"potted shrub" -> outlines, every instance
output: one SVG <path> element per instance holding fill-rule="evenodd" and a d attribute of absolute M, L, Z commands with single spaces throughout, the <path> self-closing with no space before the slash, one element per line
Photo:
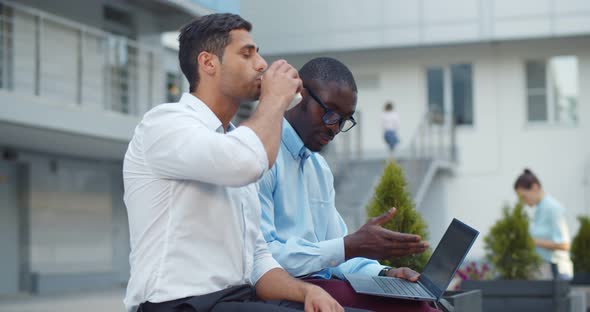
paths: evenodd
<path fill-rule="evenodd" d="M 536 253 L 533 239 L 529 233 L 529 223 L 522 204 L 519 201 L 511 212 L 509 206 L 505 206 L 503 210 L 503 217 L 491 228 L 490 232 L 484 239 L 486 258 L 492 265 L 502 279 L 512 280 L 521 279 L 523 280 L 532 279 L 539 267 L 542 261 L 540 257 Z"/>
<path fill-rule="evenodd" d="M 484 311 L 501 311 L 505 312 L 518 311 L 568 311 L 569 307 L 568 294 L 570 285 L 565 281 L 539 280 L 533 280 L 543 260 L 536 254 L 533 240 L 529 233 L 529 224 L 522 203 L 518 202 L 514 208 L 504 207 L 502 218 L 496 222 L 484 240 L 484 248 L 486 252 L 486 258 L 492 266 L 498 278 L 488 281 L 468 280 L 462 281 L 461 289 L 482 289 Z"/>
<path fill-rule="evenodd" d="M 382 176 L 367 207 L 368 217 L 371 218 L 381 215 L 393 207 L 397 209 L 394 217 L 382 227 L 395 231 L 420 235 L 424 241 L 428 239 L 428 234 L 426 224 L 421 215 L 417 212 L 412 198 L 406 187 L 406 182 L 402 170 L 394 161 L 390 161 L 386 166 Z M 386 261 L 382 261 L 382 264 L 394 267 L 408 267 L 418 272 L 422 270 L 430 256 L 430 250 L 421 254 L 393 259 Z"/>
<path fill-rule="evenodd" d="M 574 267 L 574 277 L 572 283 L 575 284 L 590 284 L 590 218 L 586 216 L 579 216 L 578 219 L 580 223 L 580 227 L 571 244 L 571 256 Z"/>
<path fill-rule="evenodd" d="M 396 207 L 397 210 L 394 218 L 384 225 L 385 228 L 395 231 L 420 235 L 424 240 L 428 240 L 427 226 L 421 215 L 416 211 L 414 202 L 407 188 L 407 184 L 402 170 L 394 161 L 390 161 L 386 166 L 380 180 L 375 189 L 374 194 L 367 207 L 368 216 L 373 217 L 381 215 L 392 207 Z M 478 312 L 482 310 L 481 299 L 481 293 L 478 289 L 469 291 L 453 291 L 447 292 L 442 296 L 450 303 L 452 311 L 459 312 Z M 405 266 L 420 272 L 429 260 L 432 251 L 428 250 L 422 254 L 383 261 L 381 263 L 388 266 L 397 267 Z"/>
<path fill-rule="evenodd" d="M 577 216 L 580 223 L 580 227 L 572 242 L 570 251 L 574 268 L 574 276 L 572 282 L 572 293 L 576 293 L 580 296 L 585 297 L 586 305 L 586 309 L 590 312 L 590 230 L 590 218 L 587 216 Z"/>

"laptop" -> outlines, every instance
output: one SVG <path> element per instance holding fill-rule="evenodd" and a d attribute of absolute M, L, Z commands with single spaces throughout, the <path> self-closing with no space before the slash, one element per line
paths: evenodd
<path fill-rule="evenodd" d="M 346 278 L 353 288 L 358 293 L 388 297 L 424 301 L 439 301 L 444 292 L 450 283 L 456 271 L 462 263 L 465 257 L 471 248 L 477 237 L 479 232 L 471 227 L 456 219 L 453 219 L 425 267 L 417 282 L 410 282 L 403 279 L 390 277 L 372 276 L 364 274 L 344 274 Z"/>

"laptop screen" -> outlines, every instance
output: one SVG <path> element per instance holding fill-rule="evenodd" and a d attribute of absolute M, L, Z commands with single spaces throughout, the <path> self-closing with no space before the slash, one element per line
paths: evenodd
<path fill-rule="evenodd" d="M 476 238 L 479 232 L 461 222 L 454 218 L 452 222 L 448 228 L 432 255 L 429 261 L 422 272 L 440 291 L 444 292 L 448 286 L 456 270 L 461 264 Z"/>

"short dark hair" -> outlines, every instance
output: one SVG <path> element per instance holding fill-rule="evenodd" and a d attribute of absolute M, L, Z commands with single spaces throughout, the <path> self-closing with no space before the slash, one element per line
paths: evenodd
<path fill-rule="evenodd" d="M 214 54 L 222 60 L 224 49 L 229 44 L 230 38 L 229 34 L 231 30 L 242 29 L 249 32 L 253 29 L 251 23 L 245 20 L 238 15 L 227 13 L 216 13 L 197 18 L 181 28 L 178 39 L 179 43 L 179 61 L 181 69 L 190 84 L 190 92 L 196 91 L 199 81 L 198 66 L 197 57 L 201 52 L 206 51 Z"/>
<path fill-rule="evenodd" d="M 328 57 L 318 57 L 309 61 L 300 69 L 299 74 L 300 77 L 304 83 L 314 80 L 327 81 L 333 81 L 343 83 L 350 87 L 352 91 L 357 92 L 357 87 L 352 73 L 348 68 L 348 67 L 336 59 Z"/>
<path fill-rule="evenodd" d="M 534 184 L 537 184 L 541 188 L 541 184 L 539 180 L 535 174 L 530 170 L 526 168 L 525 168 L 522 173 L 517 179 L 514 184 L 514 189 L 522 188 L 528 190 L 530 190 Z"/>
<path fill-rule="evenodd" d="M 389 101 L 387 103 L 386 101 L 385 107 L 384 107 L 386 111 L 390 111 L 393 110 L 393 103 Z"/>

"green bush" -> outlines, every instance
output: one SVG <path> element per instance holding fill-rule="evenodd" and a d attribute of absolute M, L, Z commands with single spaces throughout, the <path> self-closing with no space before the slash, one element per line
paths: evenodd
<path fill-rule="evenodd" d="M 518 202 L 512 210 L 506 205 L 503 210 L 503 217 L 495 223 L 488 234 L 484 239 L 484 246 L 487 260 L 493 265 L 494 269 L 502 279 L 531 279 L 538 270 L 542 260 L 535 251 L 534 241 L 529 232 L 529 223 L 521 202 Z"/>
<path fill-rule="evenodd" d="M 580 223 L 580 227 L 578 232 L 574 238 L 572 242 L 571 249 L 571 254 L 572 260 L 574 267 L 574 272 L 583 272 L 590 273 L 590 218 L 586 216 L 577 216 Z"/>
<path fill-rule="evenodd" d="M 423 240 L 427 240 L 428 236 L 427 227 L 421 215 L 416 211 L 414 203 L 409 193 L 406 188 L 406 182 L 402 170 L 395 162 L 391 161 L 386 166 L 383 174 L 376 188 L 373 196 L 367 207 L 367 211 L 370 218 L 382 215 L 392 207 L 396 207 L 396 213 L 392 219 L 387 223 L 382 226 L 393 231 L 420 235 Z M 394 267 L 408 267 L 420 273 L 430 257 L 430 249 L 422 254 L 397 258 L 381 262 L 382 264 Z"/>

